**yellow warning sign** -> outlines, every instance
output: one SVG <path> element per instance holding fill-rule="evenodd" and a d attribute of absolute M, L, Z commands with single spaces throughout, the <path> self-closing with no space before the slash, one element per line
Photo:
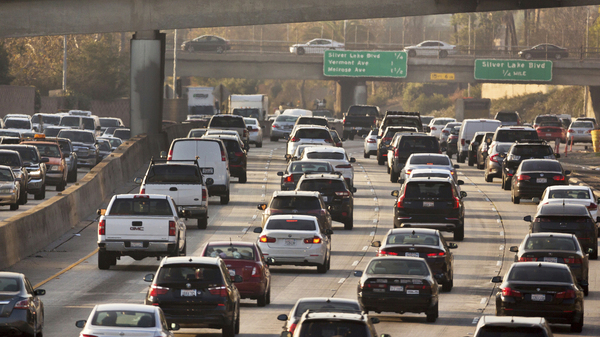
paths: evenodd
<path fill-rule="evenodd" d="M 455 80 L 455 74 L 453 73 L 430 73 L 430 79 L 435 81 L 440 80 L 446 80 L 451 81 Z"/>

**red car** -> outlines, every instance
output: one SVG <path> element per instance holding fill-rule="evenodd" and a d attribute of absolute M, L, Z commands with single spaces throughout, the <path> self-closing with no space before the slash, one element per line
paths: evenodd
<path fill-rule="evenodd" d="M 221 257 L 224 261 L 232 277 L 238 275 L 242 276 L 243 281 L 235 284 L 239 291 L 241 298 L 245 298 L 256 299 L 258 307 L 262 307 L 270 303 L 271 289 L 270 290 L 271 276 L 267 261 L 255 243 L 251 242 L 231 241 L 208 242 L 203 249 L 202 256 L 213 257 Z"/>
<path fill-rule="evenodd" d="M 566 143 L 567 131 L 560 122 L 541 122 L 540 126 L 535 127 L 539 138 L 548 141 L 553 141 L 558 138 L 560 138 L 561 142 Z"/>

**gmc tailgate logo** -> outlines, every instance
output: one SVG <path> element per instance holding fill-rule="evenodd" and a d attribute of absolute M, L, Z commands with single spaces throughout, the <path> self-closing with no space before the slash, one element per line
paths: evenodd
<path fill-rule="evenodd" d="M 130 230 L 133 231 L 144 231 L 144 227 L 130 227 Z"/>

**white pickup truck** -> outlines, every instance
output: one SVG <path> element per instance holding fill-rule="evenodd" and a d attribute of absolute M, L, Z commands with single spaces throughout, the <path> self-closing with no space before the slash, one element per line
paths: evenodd
<path fill-rule="evenodd" d="M 205 182 L 200 169 L 196 161 L 182 160 L 172 160 L 167 162 L 166 160 L 152 160 L 144 178 L 138 177 L 134 179 L 135 183 L 141 184 L 140 190 L 139 194 L 157 194 L 168 195 L 172 197 L 177 207 L 185 210 L 185 218 L 190 218 L 197 219 L 197 225 L 199 229 L 206 229 L 208 220 L 208 191 L 206 185 L 212 185 L 213 179 L 208 177 Z"/>
<path fill-rule="evenodd" d="M 109 269 L 111 265 L 116 265 L 118 259 L 122 256 L 129 256 L 138 261 L 146 257 L 186 256 L 186 227 L 178 212 L 174 202 L 170 196 L 153 194 L 149 195 L 122 194 L 113 196 L 106 209 L 99 209 L 97 214 L 101 215 L 98 226 L 98 269 Z"/>

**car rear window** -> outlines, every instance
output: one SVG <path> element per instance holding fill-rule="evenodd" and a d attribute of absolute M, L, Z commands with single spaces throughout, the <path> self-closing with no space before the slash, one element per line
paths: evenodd
<path fill-rule="evenodd" d="M 286 219 L 270 219 L 265 225 L 265 229 L 272 230 L 290 230 L 309 231 L 313 231 L 317 229 L 315 221 L 311 220 Z"/>
<path fill-rule="evenodd" d="M 560 189 L 562 190 L 551 190 L 548 194 L 548 198 L 551 199 L 590 199 L 589 191 L 587 190 L 578 189 L 568 190 L 564 190 Z"/>
<path fill-rule="evenodd" d="M 424 152 L 424 151 L 437 152 L 439 151 L 439 143 L 436 138 L 430 137 L 412 137 L 402 137 L 400 141 L 399 148 L 401 151 L 405 151 Z"/>
<path fill-rule="evenodd" d="M 537 116 L 535 119 L 534 124 L 540 124 L 541 122 L 548 121 L 559 121 L 559 118 L 556 116 Z"/>
<path fill-rule="evenodd" d="M 402 234 L 390 234 L 388 237 L 386 242 L 389 244 L 402 244 L 415 245 L 413 244 L 420 245 L 439 245 L 439 237 L 433 234 L 419 233 L 412 234 L 408 233 L 404 233 Z"/>
<path fill-rule="evenodd" d="M 576 246 L 574 241 L 572 238 L 554 237 L 530 237 L 527 241 L 525 245 L 526 249 L 531 250 L 555 250 L 572 251 L 576 250 Z"/>
<path fill-rule="evenodd" d="M 20 291 L 20 284 L 19 279 L 15 278 L 5 277 L 0 277 L 0 293 L 11 292 L 16 292 Z"/>
<path fill-rule="evenodd" d="M 62 126 L 75 127 L 79 127 L 81 117 L 73 116 L 63 116 L 61 120 L 59 125 Z"/>
<path fill-rule="evenodd" d="M 202 182 L 202 177 L 197 166 L 185 165 L 153 165 L 150 169 L 146 177 L 146 183 L 167 183 L 171 184 L 176 183 L 185 183 L 196 184 Z"/>
<path fill-rule="evenodd" d="M 379 114 L 377 108 L 368 106 L 351 106 L 348 111 L 348 115 L 359 115 L 372 116 L 376 117 L 380 115 Z"/>
<path fill-rule="evenodd" d="M 119 127 L 120 125 L 119 121 L 116 119 L 100 119 L 100 125 L 103 127 Z M 45 117 L 44 120 L 45 122 Z"/>
<path fill-rule="evenodd" d="M 6 182 L 9 181 L 14 181 L 13 175 L 11 170 L 9 169 L 0 169 L 0 181 Z"/>
<path fill-rule="evenodd" d="M 114 200 L 109 213 L 110 215 L 139 216 L 173 216 L 173 213 L 167 199 L 153 199 L 142 197 L 143 198 L 129 199 L 118 199 Z"/>
<path fill-rule="evenodd" d="M 401 126 L 414 127 L 418 129 L 419 131 L 422 127 L 422 124 L 418 118 L 402 117 L 392 117 L 394 118 L 390 118 L 386 119 L 386 126 Z"/>
<path fill-rule="evenodd" d="M 593 123 L 591 122 L 576 121 L 571 124 L 571 128 L 588 128 L 593 129 L 594 127 Z"/>
<path fill-rule="evenodd" d="M 415 165 L 450 165 L 449 158 L 441 156 L 413 156 L 410 161 L 410 164 Z"/>
<path fill-rule="evenodd" d="M 536 171 L 543 171 L 558 172 L 562 172 L 562 168 L 559 162 L 552 160 L 543 161 L 539 160 L 534 161 L 526 161 L 521 164 L 521 172 Z"/>
<path fill-rule="evenodd" d="M 325 119 L 321 118 L 301 117 L 300 117 L 297 122 L 299 124 L 308 124 L 317 125 L 328 126 L 328 121 Z"/>
<path fill-rule="evenodd" d="M 323 193 L 330 193 L 338 191 L 346 191 L 346 187 L 344 183 L 340 180 L 330 179 L 308 179 L 310 180 L 305 180 L 299 185 L 299 190 L 308 191 L 317 191 Z"/>
<path fill-rule="evenodd" d="M 87 130 L 95 130 L 94 119 L 90 118 L 82 118 L 83 124 L 83 128 Z"/>
<path fill-rule="evenodd" d="M 518 121 L 518 117 L 516 113 L 512 112 L 498 112 L 495 118 L 496 120 L 505 121 L 509 121 L 514 122 Z"/>
<path fill-rule="evenodd" d="M 96 311 L 91 323 L 91 325 L 113 327 L 140 327 L 142 328 L 155 327 L 156 321 L 154 313 L 123 310 L 113 311 Z"/>
<path fill-rule="evenodd" d="M 303 301 L 298 304 L 294 313 L 294 317 L 301 317 L 303 313 L 309 310 L 316 312 L 341 312 L 356 311 L 360 312 L 361 310 L 360 306 L 356 303 L 350 302 L 342 302 L 342 303 L 334 301 L 314 301 L 316 302 L 308 301 Z"/>
<path fill-rule="evenodd" d="M 288 115 L 281 115 L 276 118 L 275 122 L 279 122 L 294 123 L 299 117 L 300 116 Z"/>
<path fill-rule="evenodd" d="M 295 172 L 293 173 L 302 172 L 322 172 L 324 173 L 333 171 L 329 163 L 325 162 L 320 163 L 316 162 L 307 162 L 301 161 L 291 164 L 289 172 Z"/>
<path fill-rule="evenodd" d="M 546 122 L 541 122 L 539 126 L 544 126 L 559 127 L 563 127 L 563 123 L 561 122 L 552 121 L 548 121 Z"/>
<path fill-rule="evenodd" d="M 370 334 L 368 328 L 365 323 L 352 320 L 325 320 L 313 320 L 305 321 L 301 326 L 300 337 L 308 337 L 319 336 L 319 337 L 332 336 L 370 337 Z"/>
<path fill-rule="evenodd" d="M 242 152 L 242 150 L 237 140 L 225 139 L 220 139 L 224 142 L 228 153 L 237 153 Z"/>
<path fill-rule="evenodd" d="M 11 166 L 11 167 L 20 166 L 20 164 L 19 157 L 15 154 L 0 153 L 0 165 Z"/>
<path fill-rule="evenodd" d="M 341 160 L 345 159 L 345 155 L 344 153 L 336 152 L 322 152 L 318 151 L 320 152 L 308 152 L 305 156 L 309 159 L 324 159 Z"/>
<path fill-rule="evenodd" d="M 427 267 L 426 262 L 422 261 L 418 261 L 398 259 L 383 259 L 381 260 L 372 260 L 367 269 L 367 274 L 387 274 L 410 275 L 429 275 L 429 271 Z"/>
<path fill-rule="evenodd" d="M 215 265 L 191 264 L 171 264 L 167 265 L 163 265 L 160 269 L 156 278 L 156 285 L 181 284 L 190 283 L 192 286 L 200 284 L 212 284 L 219 285 L 223 284 L 222 276 L 219 267 Z"/>
<path fill-rule="evenodd" d="M 188 136 L 188 138 L 197 138 L 202 137 L 205 133 L 206 135 L 207 130 L 191 130 Z"/>
<path fill-rule="evenodd" d="M 246 128 L 243 118 L 221 117 L 212 117 L 210 122 L 209 124 L 209 128 L 212 127 L 224 127 L 241 128 Z"/>
<path fill-rule="evenodd" d="M 123 140 L 128 140 L 130 137 L 130 130 L 115 130 L 113 134 L 113 136 L 119 138 Z"/>
<path fill-rule="evenodd" d="M 319 200 L 315 197 L 309 196 L 278 196 L 272 200 L 270 207 L 271 209 L 308 210 L 321 209 L 321 205 Z"/>
<path fill-rule="evenodd" d="M 531 156 L 535 155 L 540 156 L 546 156 L 554 154 L 552 150 L 549 146 L 543 145 L 545 146 L 539 145 L 519 145 L 514 147 L 512 154 L 520 156 Z"/>
<path fill-rule="evenodd" d="M 477 334 L 477 337 L 547 337 L 543 329 L 539 327 L 526 327 L 520 326 L 516 327 L 504 326 L 483 326 Z"/>
<path fill-rule="evenodd" d="M 297 130 L 294 136 L 294 137 L 302 139 L 331 139 L 331 136 L 328 130 L 322 129 L 318 129 L 304 128 L 306 129 L 301 129 Z"/>
<path fill-rule="evenodd" d="M 448 183 L 442 182 L 409 182 L 406 187 L 405 192 L 405 198 L 410 199 L 430 198 L 445 199 L 451 199 L 453 196 L 452 186 Z"/>
<path fill-rule="evenodd" d="M 5 122 L 5 126 L 6 128 L 25 129 L 31 129 L 31 123 L 29 120 L 11 119 L 7 119 Z"/>
<path fill-rule="evenodd" d="M 239 246 L 233 244 L 229 245 L 209 245 L 206 250 L 204 256 L 216 257 L 220 257 L 223 259 L 232 259 L 251 260 L 255 260 L 255 256 L 253 247 L 247 246 Z"/>
<path fill-rule="evenodd" d="M 496 136 L 496 141 L 501 142 L 513 142 L 524 139 L 529 139 L 534 140 L 539 139 L 537 132 L 534 130 L 521 130 L 507 129 L 505 130 L 498 130 Z"/>
<path fill-rule="evenodd" d="M 517 267 L 513 267 L 508 277 L 508 281 L 517 281 L 540 282 L 548 282 L 548 280 L 552 280 L 552 282 L 563 282 L 568 283 L 572 282 L 571 274 L 568 270 L 560 268 L 544 267 L 540 267 L 536 266 Z"/>
<path fill-rule="evenodd" d="M 59 132 L 58 137 L 70 139 L 73 142 L 90 143 L 94 143 L 94 137 L 92 133 L 88 132 L 81 132 L 69 130 L 64 130 L 64 129 Z"/>
<path fill-rule="evenodd" d="M 434 125 L 445 125 L 449 123 L 450 122 L 452 122 L 452 120 L 444 119 L 436 119 L 433 124 Z"/>

